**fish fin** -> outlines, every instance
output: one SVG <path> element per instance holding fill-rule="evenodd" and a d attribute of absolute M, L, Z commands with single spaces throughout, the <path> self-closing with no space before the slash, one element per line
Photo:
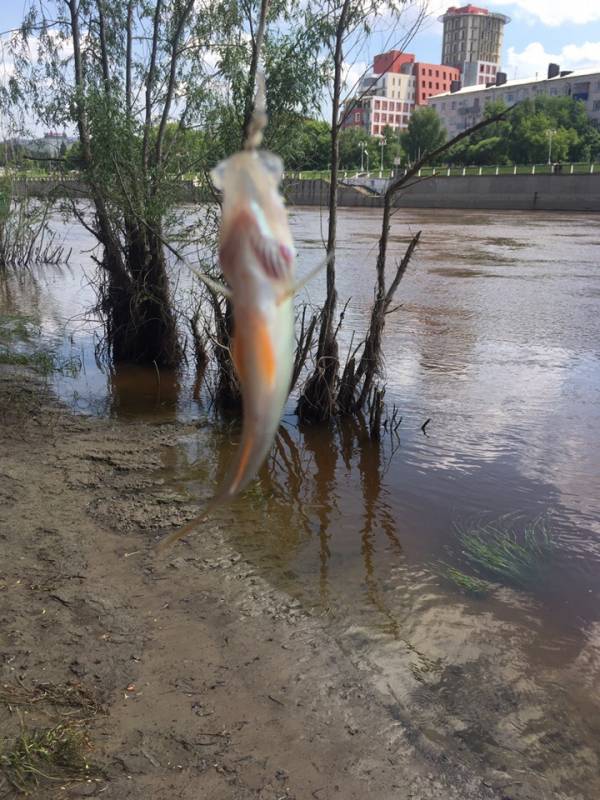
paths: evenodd
<path fill-rule="evenodd" d="M 232 297 L 232 292 L 228 287 L 204 273 L 192 268 L 190 268 L 195 275 L 212 290 L 218 294 L 221 294 L 230 300 Z"/>
<path fill-rule="evenodd" d="M 255 331 L 257 340 L 259 359 L 259 368 L 263 378 L 271 390 L 274 387 L 276 379 L 276 360 L 272 340 L 267 325 L 263 319 L 258 318 L 255 322 Z"/>
<path fill-rule="evenodd" d="M 177 529 L 158 543 L 157 551 L 160 555 L 163 553 L 186 535 L 190 533 L 202 523 L 206 520 L 207 516 L 217 507 L 224 504 L 233 499 L 233 494 L 229 495 L 228 493 L 220 492 L 209 500 L 200 515 L 192 519 L 182 527 Z"/>
<path fill-rule="evenodd" d="M 251 432 L 247 437 L 242 445 L 243 449 L 240 455 L 237 470 L 234 478 L 228 490 L 228 494 L 234 495 L 244 475 L 254 444 L 254 436 Z"/>
<path fill-rule="evenodd" d="M 297 293 L 305 286 L 325 268 L 331 259 L 331 255 L 328 256 L 291 288 L 280 296 L 277 302 L 280 304 L 294 296 Z"/>
<path fill-rule="evenodd" d="M 291 277 L 293 268 L 294 258 L 293 251 L 286 245 L 278 242 L 269 236 L 262 235 L 260 231 L 256 229 L 252 231 L 250 241 L 251 247 L 258 262 L 268 278 L 281 281 L 287 281 Z"/>
<path fill-rule="evenodd" d="M 160 542 L 157 549 L 159 554 L 163 553 L 181 539 L 200 525 L 214 509 L 230 501 L 236 496 L 239 484 L 242 480 L 250 458 L 254 444 L 254 435 L 250 433 L 243 443 L 235 475 L 233 479 L 226 489 L 219 491 L 206 505 L 201 514 L 191 520 L 182 527 L 174 531 Z"/>

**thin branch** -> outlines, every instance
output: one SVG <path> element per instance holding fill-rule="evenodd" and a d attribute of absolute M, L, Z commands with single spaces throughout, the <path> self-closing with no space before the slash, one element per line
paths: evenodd
<path fill-rule="evenodd" d="M 152 109 L 152 93 L 155 77 L 158 42 L 160 23 L 160 15 L 162 8 L 162 0 L 156 0 L 155 11 L 153 21 L 153 30 L 151 54 L 146 83 L 145 104 L 145 117 L 143 143 L 143 164 L 144 172 L 147 172 L 149 161 L 149 141 L 151 125 Z"/>
<path fill-rule="evenodd" d="M 173 37 L 169 77 L 165 100 L 157 137 L 155 152 L 155 162 L 158 167 L 161 163 L 162 149 L 165 132 L 172 102 L 176 79 L 176 74 L 179 56 L 178 47 L 182 34 L 190 14 L 193 8 L 195 0 L 188 0 L 187 4 L 183 10 Z"/>

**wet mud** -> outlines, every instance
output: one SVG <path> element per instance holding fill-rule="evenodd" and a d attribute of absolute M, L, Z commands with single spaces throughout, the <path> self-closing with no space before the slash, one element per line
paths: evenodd
<path fill-rule="evenodd" d="M 87 781 L 41 781 L 32 794 L 39 800 L 58 797 L 153 798 L 338 798 L 498 798 L 503 795 L 485 783 L 474 761 L 443 749 L 423 747 L 404 700 L 378 690 L 349 650 L 294 598 L 270 585 L 246 559 L 230 547 L 218 526 L 207 526 L 193 539 L 159 559 L 155 545 L 160 535 L 195 513 L 187 498 L 173 493 L 159 476 L 160 452 L 191 431 L 191 426 L 129 424 L 75 416 L 50 398 L 44 385 L 24 374 L 3 370 L 0 381 L 2 505 L 0 511 L 0 541 L 3 553 L 0 586 L 0 720 L 5 754 L 14 736 L 65 718 L 65 710 L 52 699 L 18 706 L 15 691 L 36 696 L 54 686 L 95 698 L 84 724 L 95 772 Z M 18 797 L 15 788 L 3 781 L 0 797 Z"/>

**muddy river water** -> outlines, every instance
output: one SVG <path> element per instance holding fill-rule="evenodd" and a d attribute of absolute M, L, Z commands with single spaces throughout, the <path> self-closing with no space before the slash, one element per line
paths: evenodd
<path fill-rule="evenodd" d="M 479 758 L 509 798 L 600 798 L 600 216 L 543 213 L 398 210 L 392 225 L 392 256 L 399 257 L 412 233 L 423 230 L 421 244 L 398 292 L 399 310 L 388 317 L 385 339 L 387 399 L 402 416 L 398 438 L 385 437 L 380 446 L 368 441 L 359 425 L 299 428 L 291 402 L 272 457 L 259 482 L 218 518 L 237 549 L 270 579 L 323 619 L 370 678 L 408 714 L 434 748 L 459 747 L 467 759 Z M 80 412 L 160 420 L 210 418 L 207 394 L 194 391 L 193 376 L 127 369 L 111 374 L 94 357 L 101 330 L 90 309 L 95 299 L 88 279 L 93 273 L 88 235 L 74 224 L 63 229 L 74 254 L 69 267 L 3 289 L 0 305 L 33 315 L 62 357 L 76 356 L 83 366 L 77 375 L 52 378 L 58 396 Z M 339 222 L 338 279 L 341 305 L 350 297 L 343 328 L 342 354 L 366 327 L 371 300 L 379 221 L 378 211 L 342 209 Z M 237 441 L 235 427 L 210 424 L 164 453 L 164 480 L 193 499 L 209 496 Z M 492 529 L 503 531 L 544 533 L 543 565 L 521 581 L 509 581 L 469 561 L 461 535 Z M 297 209 L 292 220 L 302 273 L 322 258 L 326 219 L 317 209 Z M 449 578 L 449 567 L 489 581 L 485 595 L 469 592 Z M 301 299 L 317 303 L 325 290 L 323 275 L 308 286 Z M 190 278 L 181 272 L 176 284 L 183 303 Z"/>

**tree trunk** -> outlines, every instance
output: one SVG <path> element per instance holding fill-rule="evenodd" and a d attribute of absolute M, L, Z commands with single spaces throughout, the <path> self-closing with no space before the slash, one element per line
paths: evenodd
<path fill-rule="evenodd" d="M 345 0 L 335 31 L 334 80 L 332 106 L 331 153 L 331 180 L 329 190 L 329 210 L 327 256 L 327 293 L 321 316 L 321 323 L 315 369 L 306 384 L 297 406 L 297 414 L 308 421 L 321 422 L 329 420 L 336 414 L 339 377 L 339 353 L 335 323 L 337 296 L 335 284 L 335 254 L 337 231 L 337 190 L 339 159 L 339 116 L 342 81 L 343 55 L 343 44 L 351 1 Z"/>
<path fill-rule="evenodd" d="M 115 363 L 154 364 L 158 367 L 176 367 L 180 362 L 182 356 L 176 320 L 169 294 L 165 260 L 162 246 L 157 242 L 150 242 L 146 248 L 134 241 L 128 249 L 128 261 L 131 268 L 130 276 L 115 267 L 114 253 L 105 244 L 102 264 L 107 276 L 103 289 L 100 306 L 106 320 L 107 338 L 112 358 Z"/>

